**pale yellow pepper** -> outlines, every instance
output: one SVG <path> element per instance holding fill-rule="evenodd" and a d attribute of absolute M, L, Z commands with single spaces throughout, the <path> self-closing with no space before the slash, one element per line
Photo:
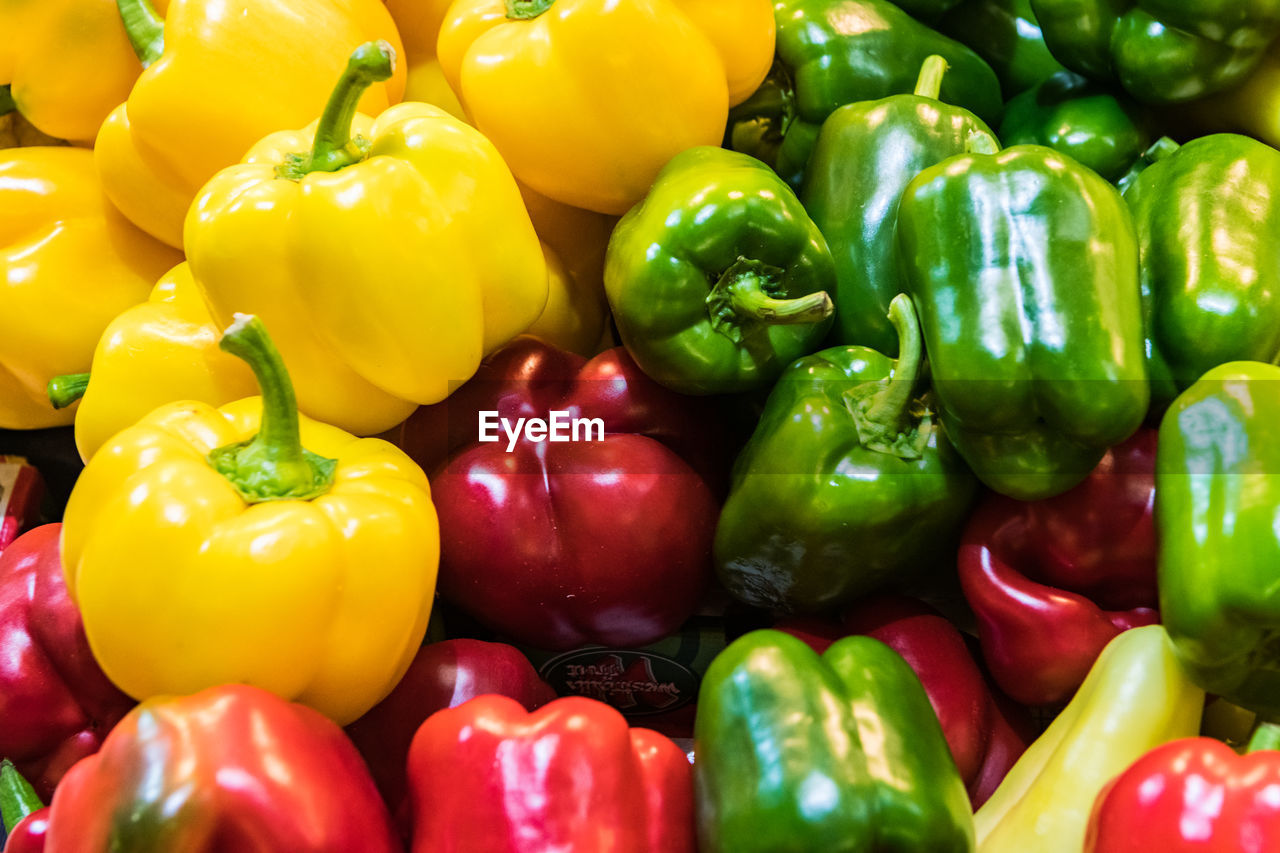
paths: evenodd
<path fill-rule="evenodd" d="M 436 53 L 439 30 L 452 0 L 386 0 L 386 5 L 399 30 L 406 54 L 407 74 L 404 96 L 405 101 L 428 103 L 441 108 L 458 118 L 466 120 L 464 110 L 445 77 Z"/>

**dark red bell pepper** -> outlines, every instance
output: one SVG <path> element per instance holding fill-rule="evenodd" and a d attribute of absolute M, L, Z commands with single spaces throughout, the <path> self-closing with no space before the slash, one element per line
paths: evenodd
<path fill-rule="evenodd" d="M 530 714 L 511 698 L 489 695 L 434 714 L 421 727 L 413 740 L 408 763 L 414 826 L 412 853 L 434 853 L 451 850 L 491 853 L 545 853 L 552 850 L 599 853 L 694 853 L 695 843 L 691 766 L 684 752 L 664 736 L 643 728 L 630 729 L 620 713 L 604 703 L 582 697 L 563 697 Z"/>
<path fill-rule="evenodd" d="M 119 723 L 96 754 L 82 760 L 65 775 L 50 806 L 46 853 L 100 853 L 104 851 L 211 853 L 334 853 L 392 853 L 402 850 L 386 808 L 358 752 L 336 724 L 318 712 L 248 685 L 223 685 L 184 697 L 158 697 L 142 703 Z"/>
<path fill-rule="evenodd" d="M 1124 629 L 1158 623 L 1156 583 L 1156 540 L 1153 521 L 1156 430 L 1141 429 L 1126 442 L 1110 450 L 1086 480 L 1069 492 L 1043 501 L 1021 502 L 997 495 L 989 495 L 969 519 L 958 555 L 958 572 L 964 595 L 976 616 L 984 659 L 998 685 L 1013 699 L 1029 706 L 1052 705 L 1066 701 L 1076 691 L 1104 646 Z"/>
<path fill-rule="evenodd" d="M 23 534 L 0 553 L 0 756 L 10 758 L 43 799 L 48 800 L 60 778 L 79 759 L 96 751 L 109 731 L 135 703 L 106 678 L 91 653 L 78 610 L 68 595 L 60 559 L 60 524 L 48 524 Z"/>
<path fill-rule="evenodd" d="M 440 593 L 466 614 L 510 639 L 544 649 L 564 649 L 590 643 L 612 646 L 643 645 L 674 631 L 692 614 L 710 575 L 711 542 L 719 510 L 707 478 L 714 478 L 717 441 L 705 401 L 696 404 L 650 381 L 620 347 L 588 360 L 523 337 L 486 359 L 475 377 L 440 404 L 421 409 L 402 430 L 401 444 L 429 473 L 441 531 Z M 522 435 L 512 444 L 500 429 L 497 441 L 481 443 L 479 421 L 486 410 L 514 425 L 521 418 L 600 418 L 604 439 L 557 442 Z"/>
<path fill-rule="evenodd" d="M 1086 834 L 1084 853 L 1253 853 L 1274 853 L 1280 845 L 1280 728 L 1268 724 L 1260 727 L 1250 744 L 1247 755 L 1239 756 L 1223 743 L 1209 738 L 1190 738 L 1173 741 L 1148 752 L 1104 788 L 1096 799 Z"/>
<path fill-rule="evenodd" d="M 0 838 L 3 842 L 3 853 L 42 853 L 45 847 L 45 841 L 48 825 L 48 809 L 40 800 L 33 788 L 7 758 L 0 762 L 0 820 L 3 824 L 0 834 Z"/>

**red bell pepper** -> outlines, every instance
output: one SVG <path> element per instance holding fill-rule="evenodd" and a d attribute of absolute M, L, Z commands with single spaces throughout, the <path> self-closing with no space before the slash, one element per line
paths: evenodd
<path fill-rule="evenodd" d="M 121 721 L 104 742 L 100 751 L 76 764 L 63 779 L 50 808 L 46 853 L 99 853 L 104 850 L 256 853 L 390 853 L 401 850 L 388 813 L 357 751 L 336 724 L 318 712 L 248 685 L 223 685 L 185 697 L 159 697 L 143 702 Z"/>
<path fill-rule="evenodd" d="M 414 823 L 413 853 L 438 853 L 456 850 L 489 853 L 545 853 L 552 850 L 579 853 L 692 853 L 695 849 L 692 774 L 686 755 L 667 738 L 647 729 L 629 729 L 621 713 L 598 701 L 580 697 L 561 698 L 530 714 L 507 697 L 483 696 L 429 717 L 415 736 L 408 760 Z"/>
<path fill-rule="evenodd" d="M 91 653 L 79 613 L 67 593 L 60 558 L 60 523 L 38 527 L 19 537 L 0 553 L 0 756 L 10 758 L 43 799 L 50 798 L 59 779 L 79 759 L 96 751 L 109 731 L 135 703 L 108 681 Z"/>
<path fill-rule="evenodd" d="M 3 853 L 40 853 L 44 850 L 48 823 L 48 808 L 42 804 L 33 788 L 7 758 L 0 762 L 0 820 L 8 831 L 7 839 L 4 832 L 0 830 L 0 840 L 4 840 Z"/>
<path fill-rule="evenodd" d="M 1096 799 L 1087 830 L 1084 853 L 1221 853 L 1272 853 L 1280 849 L 1280 727 L 1264 723 L 1252 739 L 1246 756 L 1239 756 L 1222 742 L 1207 738 L 1188 738 L 1167 743 L 1145 754 L 1104 788 Z"/>
<path fill-rule="evenodd" d="M 1080 685 L 1103 648 L 1121 631 L 1158 622 L 1156 583 L 1156 541 L 1153 521 L 1156 430 L 1144 429 L 1108 452 L 1084 483 L 1061 495 L 1043 501 L 1021 502 L 991 494 L 973 514 L 964 533 L 958 557 L 958 571 L 963 592 L 976 617 L 984 659 L 998 685 L 1015 701 L 1035 706 L 1065 703 Z"/>
<path fill-rule="evenodd" d="M 440 594 L 466 614 L 504 636 L 530 646 L 558 650 L 593 643 L 609 646 L 643 645 L 675 631 L 693 612 L 710 575 L 711 544 L 719 509 L 707 481 L 715 471 L 695 468 L 716 457 L 708 409 L 661 387 L 644 375 L 621 347 L 587 360 L 530 338 L 521 338 L 486 359 L 475 377 L 440 404 L 420 409 L 402 431 L 402 445 L 429 473 L 441 531 Z M 512 444 L 500 429 L 497 442 L 479 442 L 479 416 L 487 410 L 514 425 L 521 418 L 595 418 L 602 420 L 604 439 L 558 442 L 540 441 L 523 434 Z"/>

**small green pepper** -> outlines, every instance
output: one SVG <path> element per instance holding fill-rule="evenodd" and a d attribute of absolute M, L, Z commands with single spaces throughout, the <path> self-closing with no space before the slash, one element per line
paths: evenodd
<path fill-rule="evenodd" d="M 1029 89 L 1064 69 L 1049 51 L 1029 0 L 965 0 L 945 16 L 938 25 L 940 31 L 975 50 L 993 69 L 1000 81 L 1005 100 Z"/>

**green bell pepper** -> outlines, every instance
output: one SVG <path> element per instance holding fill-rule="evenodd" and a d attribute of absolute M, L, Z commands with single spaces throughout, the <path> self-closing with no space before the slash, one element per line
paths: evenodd
<path fill-rule="evenodd" d="M 1213 368 L 1174 401 L 1160 424 L 1156 469 L 1157 523 L 1160 539 L 1158 580 L 1162 621 L 1173 642 L 1177 658 L 1198 686 L 1272 720 L 1280 714 L 1280 559 L 1280 377 L 1280 368 L 1257 362 L 1233 362 Z"/>
<path fill-rule="evenodd" d="M 1102 85 L 1069 71 L 1062 71 L 1009 101 L 999 131 L 1000 138 L 1006 146 L 1034 144 L 1050 147 L 1090 168 L 1109 181 L 1116 182 L 1136 163 L 1153 141 L 1149 119 L 1144 109 L 1126 96 L 1117 94 Z"/>
<path fill-rule="evenodd" d="M 730 112 L 727 143 L 770 164 L 793 188 L 799 188 L 810 153 L 823 121 L 841 105 L 911 92 L 922 64 L 929 55 L 942 55 L 951 67 L 940 91 L 945 102 L 961 105 L 991 123 L 998 119 L 1002 106 L 999 83 L 992 71 L 972 50 L 930 29 L 887 0 L 776 0 L 774 5 L 777 33 L 774 74 L 760 87 L 764 90 Z"/>
<path fill-rule="evenodd" d="M 715 565 L 721 583 L 734 596 L 752 605 L 788 611 L 813 611 L 832 607 L 896 583 L 905 583 L 932 569 L 953 569 L 959 534 L 976 492 L 976 482 L 938 424 L 924 382 L 920 332 L 910 298 L 900 294 L 891 305 L 892 320 L 901 338 L 898 362 L 864 347 L 835 347 L 800 360 L 788 367 L 770 394 L 756 429 L 735 463 L 730 492 L 721 513 L 714 544 Z"/>
<path fill-rule="evenodd" d="M 963 154 L 925 170 L 907 187 L 899 207 L 898 231 L 905 285 L 917 305 L 942 422 L 956 447 L 982 481 L 996 491 L 1021 500 L 1042 499 L 1065 491 L 1087 477 L 1108 448 L 1124 440 L 1141 424 L 1148 407 L 1150 391 L 1144 360 L 1136 236 L 1121 194 L 1096 173 L 1042 146 L 1017 146 L 995 155 Z"/>
<path fill-rule="evenodd" d="M 931 24 L 935 22 L 942 16 L 963 0 L 890 0 L 897 6 L 919 20 Z"/>
<path fill-rule="evenodd" d="M 802 641 L 778 631 L 758 630 L 739 638 L 713 660 L 700 686 L 695 725 L 697 757 L 694 768 L 697 795 L 700 850 L 704 853 L 961 853 L 974 849 L 974 825 L 965 789 L 926 693 L 909 665 L 891 648 L 867 636 L 847 637 L 835 643 L 820 657 Z"/>
<path fill-rule="evenodd" d="M 1096 80 L 1118 82 L 1137 100 L 1150 103 L 1173 103 L 1187 101 L 1234 86 L 1248 78 L 1280 31 L 1280 0 L 1030 0 L 1049 48 L 1064 66 Z"/>
<path fill-rule="evenodd" d="M 704 146 L 686 150 L 669 161 L 659 173 L 645 198 L 620 219 L 609 240 L 604 269 L 605 289 L 622 342 L 644 372 L 663 385 L 685 394 L 738 393 L 770 385 L 791 361 L 818 348 L 831 325 L 836 278 L 833 261 L 824 238 L 790 188 L 756 158 L 724 149 Z"/>
<path fill-rule="evenodd" d="M 898 337 L 888 318 L 889 303 L 901 290 L 895 229 L 898 201 L 909 182 L 921 171 L 956 154 L 972 151 L 997 152 L 1001 144 L 984 122 L 965 109 L 942 104 L 937 100 L 947 63 L 939 55 L 926 59 L 914 94 L 846 105 L 834 111 L 823 125 L 805 175 L 801 200 L 826 238 L 834 259 L 837 273 L 835 343 L 865 345 L 890 356 L 897 356 Z"/>
<path fill-rule="evenodd" d="M 938 30 L 970 47 L 991 66 L 1001 83 L 1003 94 L 1006 100 L 1036 85 L 1064 68 L 1049 51 L 1029 0 L 965 0 L 940 21 Z"/>
<path fill-rule="evenodd" d="M 1212 367 L 1232 361 L 1275 361 L 1280 355 L 1280 152 L 1256 140 L 1233 134 L 1219 134 L 1196 139 L 1181 147 L 1166 138 L 1150 150 L 1126 181 L 1125 198 L 1133 212 L 1141 254 L 1141 283 L 1154 399 L 1165 405 Z"/>

